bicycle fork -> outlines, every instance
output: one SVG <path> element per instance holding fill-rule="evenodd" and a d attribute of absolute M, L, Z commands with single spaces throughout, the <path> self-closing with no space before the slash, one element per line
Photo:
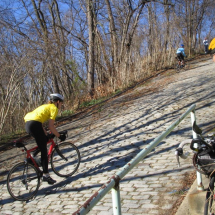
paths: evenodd
<path fill-rule="evenodd" d="M 59 149 L 59 147 L 57 146 L 55 147 L 58 154 L 63 160 L 68 161 L 68 159 L 63 155 Z"/>

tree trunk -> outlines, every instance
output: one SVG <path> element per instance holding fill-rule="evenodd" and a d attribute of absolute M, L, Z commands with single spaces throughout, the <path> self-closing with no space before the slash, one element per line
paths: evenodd
<path fill-rule="evenodd" d="M 87 78 L 88 82 L 88 92 L 91 97 L 95 96 L 94 95 L 94 75 L 95 61 L 94 57 L 95 53 L 94 47 L 95 43 L 95 31 L 94 20 L 93 16 L 94 16 L 93 4 L 93 0 L 87 0 L 87 13 L 88 25 L 89 31 L 88 29 L 89 35 L 89 49 L 88 66 Z"/>

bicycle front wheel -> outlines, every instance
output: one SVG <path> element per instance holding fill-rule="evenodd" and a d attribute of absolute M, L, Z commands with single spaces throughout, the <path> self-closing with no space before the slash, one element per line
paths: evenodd
<path fill-rule="evenodd" d="M 212 176 L 210 181 L 208 189 L 207 188 L 206 198 L 204 210 L 204 215 L 214 215 L 215 213 L 215 204 L 214 199 L 215 201 L 214 196 L 214 188 L 215 176 Z"/>
<path fill-rule="evenodd" d="M 30 199 L 35 196 L 39 188 L 40 183 L 40 179 L 39 174 L 36 168 L 31 164 L 23 162 L 16 164 L 13 168 L 12 168 L 8 174 L 7 179 L 7 188 L 9 193 L 13 199 L 21 201 L 25 201 Z"/>
<path fill-rule="evenodd" d="M 52 152 L 51 159 L 51 165 L 52 169 L 55 173 L 56 174 L 61 177 L 65 177 L 73 175 L 77 170 L 80 164 L 80 154 L 78 149 L 74 144 L 67 142 L 63 142 L 55 147 L 54 151 Z"/>

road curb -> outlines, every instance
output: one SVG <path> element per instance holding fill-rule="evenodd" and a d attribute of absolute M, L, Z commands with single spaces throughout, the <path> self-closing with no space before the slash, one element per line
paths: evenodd
<path fill-rule="evenodd" d="M 197 188 L 197 180 L 195 180 L 193 184 L 189 190 L 185 198 L 180 206 L 177 211 L 175 215 L 202 215 L 204 212 L 204 205 L 205 201 L 206 191 L 207 188 L 209 183 L 209 179 L 202 175 L 202 180 L 204 188 L 204 190 L 202 191 L 198 191 Z"/>

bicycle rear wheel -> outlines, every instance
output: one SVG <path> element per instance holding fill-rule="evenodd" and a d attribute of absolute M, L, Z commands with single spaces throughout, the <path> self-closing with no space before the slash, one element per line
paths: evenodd
<path fill-rule="evenodd" d="M 51 165 L 52 169 L 57 175 L 61 177 L 65 177 L 73 175 L 77 170 L 80 164 L 80 154 L 78 148 L 73 144 L 69 142 L 63 142 L 55 147 L 54 151 L 52 152 L 51 159 Z"/>
<path fill-rule="evenodd" d="M 35 196 L 39 188 L 40 183 L 40 179 L 39 174 L 36 168 L 31 164 L 25 162 L 21 162 L 16 165 L 12 168 L 8 174 L 7 179 L 7 188 L 9 193 L 13 199 L 21 201 L 25 201 L 30 199 Z"/>
<path fill-rule="evenodd" d="M 204 210 L 204 215 L 214 215 L 215 213 L 215 204 L 214 199 L 215 201 L 214 197 L 215 199 L 214 194 L 214 188 L 215 176 L 212 176 L 210 181 L 208 189 L 207 188 L 206 198 Z"/>

